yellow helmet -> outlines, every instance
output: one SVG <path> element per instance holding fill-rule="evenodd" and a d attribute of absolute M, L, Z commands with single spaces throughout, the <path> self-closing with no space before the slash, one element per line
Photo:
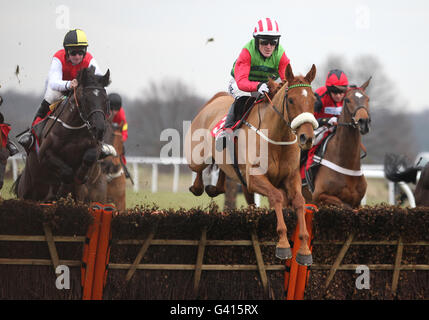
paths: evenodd
<path fill-rule="evenodd" d="M 88 44 L 87 38 L 85 32 L 79 29 L 73 29 L 68 32 L 65 36 L 63 43 L 64 48 L 75 47 L 79 46 L 79 47 L 83 46 L 87 48 Z"/>

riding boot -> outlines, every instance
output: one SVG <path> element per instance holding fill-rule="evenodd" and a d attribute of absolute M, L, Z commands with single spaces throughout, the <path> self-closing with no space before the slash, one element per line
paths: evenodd
<path fill-rule="evenodd" d="M 12 141 L 8 140 L 6 146 L 9 152 L 10 156 L 14 156 L 16 154 L 20 152 L 18 148 Z"/>
<path fill-rule="evenodd" d="M 216 149 L 219 153 L 225 148 L 226 142 L 232 140 L 233 131 L 231 128 L 235 125 L 236 121 L 240 119 L 243 115 L 246 110 L 246 102 L 250 97 L 246 96 L 242 96 L 234 100 L 234 102 L 231 106 L 227 115 L 225 122 L 223 131 L 216 137 L 215 142 Z"/>
<path fill-rule="evenodd" d="M 101 160 L 109 156 L 117 156 L 117 154 L 116 150 L 112 145 L 104 143 L 102 143 L 100 153 L 99 160 Z"/>
<path fill-rule="evenodd" d="M 36 120 L 45 118 L 49 110 L 50 103 L 45 100 L 43 100 L 33 120 L 31 127 L 18 138 L 18 142 L 23 146 L 28 154 L 30 150 L 33 145 L 34 141 L 35 140 L 31 129 L 33 126 Z M 38 131 L 43 131 L 44 125 L 45 124 L 42 124 Z"/>

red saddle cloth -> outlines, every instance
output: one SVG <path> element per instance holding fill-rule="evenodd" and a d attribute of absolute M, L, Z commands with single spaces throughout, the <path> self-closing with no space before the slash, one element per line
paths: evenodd
<path fill-rule="evenodd" d="M 10 125 L 6 124 L 2 123 L 4 124 L 0 124 L 0 131 L 1 137 L 2 147 L 5 148 L 8 140 L 8 135 L 11 129 Z"/>
<path fill-rule="evenodd" d="M 47 114 L 44 118 L 37 117 L 33 122 L 32 125 L 31 130 L 35 138 L 35 142 L 33 148 L 35 148 L 37 154 L 38 153 L 39 153 L 40 142 L 40 138 L 39 135 L 40 135 L 44 125 L 43 126 L 43 122 L 47 120 L 48 118 L 52 113 L 52 112 L 50 109 Z"/>

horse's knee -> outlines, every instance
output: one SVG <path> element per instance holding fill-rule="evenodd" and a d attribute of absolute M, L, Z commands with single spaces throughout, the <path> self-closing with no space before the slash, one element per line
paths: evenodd
<path fill-rule="evenodd" d="M 279 204 L 283 204 L 285 198 L 284 197 L 281 191 L 276 189 L 273 189 L 270 193 L 269 195 L 270 201 L 274 205 Z"/>

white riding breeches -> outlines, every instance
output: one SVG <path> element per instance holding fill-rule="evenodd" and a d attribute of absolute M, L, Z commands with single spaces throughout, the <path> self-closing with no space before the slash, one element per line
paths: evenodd
<path fill-rule="evenodd" d="M 228 92 L 235 98 L 233 99 L 237 99 L 244 96 L 249 96 L 255 97 L 255 98 L 259 96 L 259 92 L 257 91 L 253 92 L 249 92 L 243 91 L 239 89 L 235 79 L 233 78 L 232 77 L 228 85 Z"/>
<path fill-rule="evenodd" d="M 64 95 L 64 93 L 63 92 L 54 90 L 49 87 L 48 85 L 44 96 L 44 100 L 51 104 L 61 99 Z"/>

